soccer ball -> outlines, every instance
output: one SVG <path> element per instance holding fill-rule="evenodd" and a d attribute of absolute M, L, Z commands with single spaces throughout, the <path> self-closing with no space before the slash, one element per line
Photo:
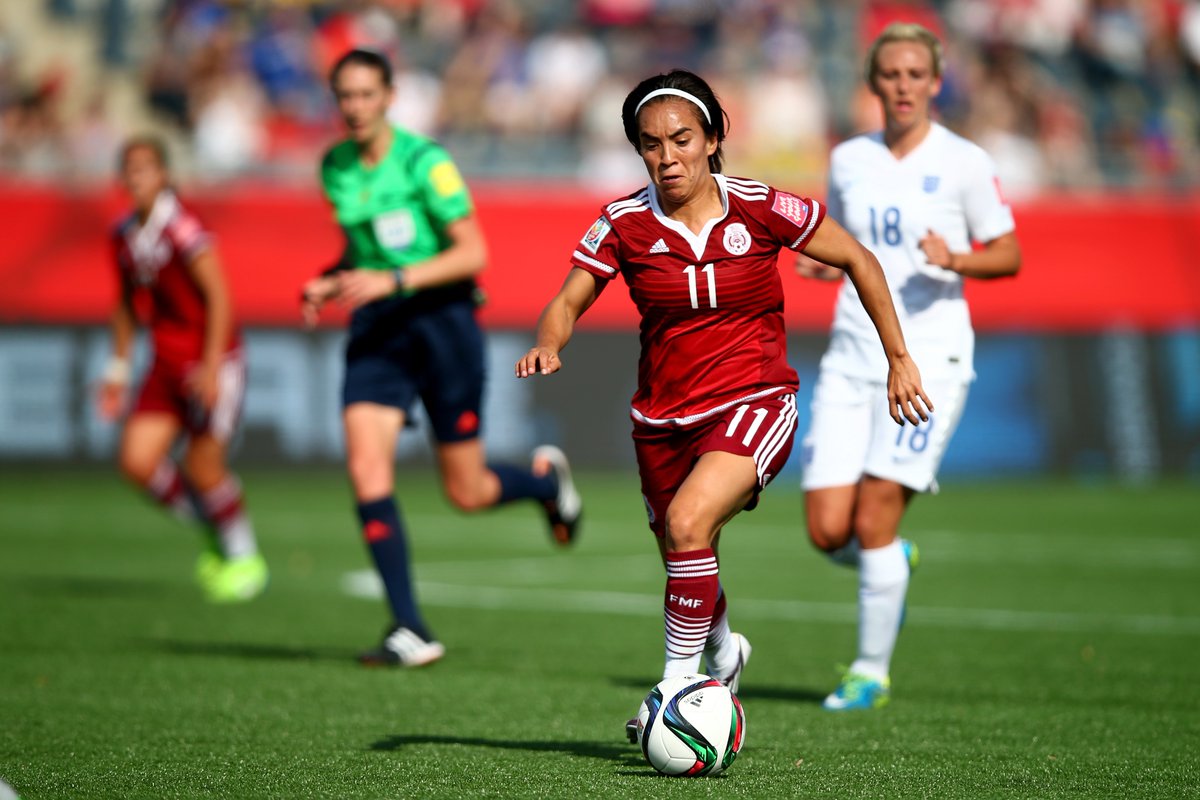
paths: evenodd
<path fill-rule="evenodd" d="M 665 679 L 652 689 L 639 709 L 637 726 L 638 742 L 648 763 L 663 775 L 692 777 L 717 775 L 730 766 L 744 743 L 746 728 L 744 712 L 737 698 L 721 682 L 704 675 L 687 675 Z"/>

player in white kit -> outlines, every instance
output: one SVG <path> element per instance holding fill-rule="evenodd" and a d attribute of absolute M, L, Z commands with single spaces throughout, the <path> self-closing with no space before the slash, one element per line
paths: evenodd
<path fill-rule="evenodd" d="M 873 42 L 866 64 L 866 81 L 883 106 L 884 130 L 846 140 L 832 151 L 827 201 L 828 213 L 878 256 L 887 278 L 912 358 L 921 365 L 925 385 L 938 404 L 927 423 L 897 426 L 888 412 L 886 387 L 887 363 L 873 327 L 851 282 L 842 283 L 831 336 L 814 390 L 811 426 L 803 445 L 806 522 L 812 543 L 840 563 L 859 566 L 859 654 L 824 705 L 830 711 L 884 706 L 890 696 L 890 662 L 902 621 L 909 577 L 918 557 L 914 545 L 896 536 L 901 519 L 915 492 L 937 492 L 936 471 L 961 414 L 972 379 L 974 336 L 963 292 L 963 278 L 993 278 L 1016 274 L 1021 258 L 1011 211 L 1001 195 L 991 159 L 982 149 L 931 120 L 930 105 L 941 88 L 942 52 L 936 36 L 917 24 L 893 23 Z M 842 272 L 800 255 L 796 270 L 808 278 L 839 278 Z"/>

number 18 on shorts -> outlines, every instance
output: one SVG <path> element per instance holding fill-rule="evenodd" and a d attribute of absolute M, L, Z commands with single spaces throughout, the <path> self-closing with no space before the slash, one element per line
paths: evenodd
<path fill-rule="evenodd" d="M 803 442 L 803 489 L 810 490 L 856 484 L 864 474 L 893 481 L 919 492 L 937 491 L 936 475 L 947 446 L 962 414 L 970 384 L 960 380 L 930 381 L 926 386 L 937 405 L 937 411 L 919 425 L 897 425 L 889 414 L 886 384 L 882 382 L 858 378 L 831 371 L 822 371 L 814 388 L 811 426 Z"/>

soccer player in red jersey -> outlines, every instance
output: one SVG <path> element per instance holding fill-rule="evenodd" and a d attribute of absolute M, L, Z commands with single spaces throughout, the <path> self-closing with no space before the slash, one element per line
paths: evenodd
<path fill-rule="evenodd" d="M 735 690 L 751 649 L 744 636 L 731 632 L 726 616 L 727 600 L 719 581 L 717 546 L 722 528 L 741 510 L 755 507 L 760 492 L 781 469 L 790 451 L 796 424 L 797 373 L 787 364 L 782 285 L 776 262 L 781 247 L 801 252 L 844 270 L 853 280 L 876 327 L 889 363 L 887 389 L 892 416 L 898 424 L 925 419 L 932 405 L 922 389 L 918 369 L 908 354 L 881 268 L 873 255 L 830 218 L 820 204 L 751 180 L 721 175 L 725 114 L 711 88 L 695 74 L 679 70 L 645 79 L 625 98 L 622 114 L 626 136 L 642 157 L 651 181 L 644 189 L 605 206 L 571 257 L 572 270 L 539 319 L 536 344 L 515 364 L 518 378 L 556 373 L 575 324 L 617 274 L 622 275 L 641 317 L 638 386 L 632 402 L 633 436 L 646 508 L 667 572 L 664 609 L 666 647 L 664 677 L 698 672 L 703 654 L 706 672 Z M 626 730 L 636 739 L 636 720 Z"/>
<path fill-rule="evenodd" d="M 130 354 L 138 318 L 149 324 L 154 358 L 125 422 L 120 444 L 119 466 L 127 478 L 180 517 L 197 522 L 209 536 L 209 544 L 198 560 L 196 575 L 210 601 L 236 602 L 255 598 L 266 586 L 267 566 L 258 551 L 253 529 L 244 509 L 240 482 L 226 467 L 227 449 L 239 418 L 244 394 L 246 370 L 229 296 L 211 236 L 177 198 L 170 186 L 164 146 L 154 138 L 133 138 L 122 147 L 120 175 L 134 208 L 113 231 L 112 242 L 121 295 L 111 320 L 113 352 L 99 388 L 99 409 L 103 417 L 115 420 L 124 409 L 130 377 Z M 170 449 L 183 433 L 188 437 L 181 470 L 171 457 Z"/>

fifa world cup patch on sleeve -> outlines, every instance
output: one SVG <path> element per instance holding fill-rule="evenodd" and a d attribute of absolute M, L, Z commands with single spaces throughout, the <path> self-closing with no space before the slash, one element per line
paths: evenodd
<path fill-rule="evenodd" d="M 777 191 L 773 205 L 772 210 L 791 221 L 798 227 L 802 227 L 807 223 L 809 216 L 809 206 L 799 198 L 786 192 Z"/>
<path fill-rule="evenodd" d="M 442 197 L 450 197 L 462 191 L 465 185 L 461 175 L 454 164 L 450 162 L 443 162 L 433 167 L 429 173 L 430 181 L 438 195 Z"/>
<path fill-rule="evenodd" d="M 600 244 L 610 231 L 612 227 L 611 224 L 605 217 L 601 216 L 594 223 L 582 239 L 582 244 L 593 254 L 597 253 Z"/>

